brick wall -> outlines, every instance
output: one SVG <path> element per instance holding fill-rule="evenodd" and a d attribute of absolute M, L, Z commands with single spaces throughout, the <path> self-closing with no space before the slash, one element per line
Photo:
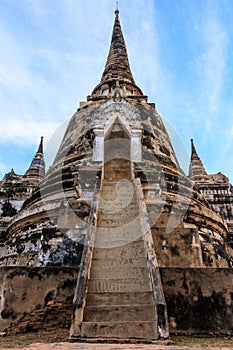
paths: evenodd
<path fill-rule="evenodd" d="M 172 333 L 185 333 L 196 334 L 200 333 L 213 335 L 214 334 L 220 334 L 233 335 L 233 269 L 201 268 L 161 268 L 160 271 L 167 305 L 170 331 Z"/>
<path fill-rule="evenodd" d="M 34 268 L 30 267 L 0 267 L 0 331 L 16 332 L 37 331 L 38 329 L 61 328 L 70 328 L 73 298 L 77 280 L 78 267 L 38 267 Z"/>
<path fill-rule="evenodd" d="M 19 332 L 36 331 L 40 329 L 61 328 L 70 329 L 73 298 L 77 280 L 78 267 L 0 267 L 0 331 Z M 233 269 L 193 268 L 161 268 L 160 272 L 167 305 L 170 333 L 202 334 L 222 334 L 233 335 Z"/>

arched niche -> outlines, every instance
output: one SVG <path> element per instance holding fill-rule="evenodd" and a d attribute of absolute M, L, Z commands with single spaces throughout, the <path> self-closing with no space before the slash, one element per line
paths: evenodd
<path fill-rule="evenodd" d="M 141 162 L 142 152 L 141 147 L 142 127 L 139 122 L 135 122 L 133 119 L 130 123 L 128 119 L 120 113 L 117 113 L 110 110 L 109 113 L 103 113 L 100 121 L 100 114 L 96 121 L 96 125 L 93 129 L 95 136 L 93 147 L 93 153 L 92 160 L 98 162 L 105 162 L 107 158 L 106 150 L 107 142 L 105 141 L 112 140 L 115 138 L 120 138 L 124 140 L 120 142 L 125 144 L 125 154 L 121 158 L 125 159 L 132 162 Z"/>
<path fill-rule="evenodd" d="M 131 146 L 131 134 L 127 129 L 121 122 L 119 118 L 116 118 L 112 124 L 108 129 L 105 134 L 104 141 L 104 165 L 103 177 L 105 180 L 114 181 L 125 179 L 132 179 L 133 175 L 132 169 Z"/>

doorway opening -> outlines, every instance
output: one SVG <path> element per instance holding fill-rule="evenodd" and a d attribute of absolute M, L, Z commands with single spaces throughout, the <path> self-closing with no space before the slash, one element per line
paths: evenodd
<path fill-rule="evenodd" d="M 107 132 L 104 141 L 104 180 L 115 181 L 124 179 L 131 180 L 132 178 L 131 150 L 131 138 L 127 130 L 117 117 L 116 119 Z"/>

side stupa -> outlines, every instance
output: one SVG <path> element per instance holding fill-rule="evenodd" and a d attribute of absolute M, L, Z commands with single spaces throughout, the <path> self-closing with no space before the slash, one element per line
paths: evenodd
<path fill-rule="evenodd" d="M 21 208 L 26 199 L 30 198 L 34 190 L 37 188 L 44 177 L 45 173 L 45 166 L 43 150 L 43 137 L 41 137 L 40 143 L 37 152 L 33 158 L 31 163 L 25 174 L 21 175 L 15 173 L 13 167 L 10 172 L 6 173 L 3 178 L 0 182 L 0 242 L 2 241 L 5 246 L 5 236 L 7 227 L 10 221 L 17 213 Z"/>
<path fill-rule="evenodd" d="M 186 325 L 179 324 L 179 318 L 174 310 L 182 310 L 178 300 L 185 300 L 177 290 L 169 291 L 176 283 L 175 276 L 182 275 L 186 282 L 183 286 L 187 292 L 194 284 L 186 276 L 191 271 L 203 274 L 207 267 L 214 269 L 225 269 L 229 272 L 233 264 L 233 251 L 229 242 L 229 225 L 199 189 L 199 180 L 207 181 L 208 177 L 193 144 L 190 171 L 190 176 L 186 176 L 179 164 L 164 124 L 153 103 L 148 103 L 147 97 L 135 83 L 130 67 L 126 46 L 121 27 L 118 9 L 116 11 L 109 53 L 101 80 L 70 120 L 54 162 L 22 209 L 11 220 L 6 231 L 5 238 L 0 247 L 0 264 L 4 267 L 29 269 L 33 275 L 46 271 L 61 275 L 64 271 L 77 271 L 70 332 L 71 339 L 102 338 L 154 340 L 169 337 L 169 330 L 178 330 Z M 3 318 L 3 327 L 7 328 L 9 324 L 21 322 L 18 315 Z M 47 286 L 46 302 L 52 302 L 56 293 Z M 38 162 L 36 157 L 25 175 L 29 178 L 34 174 L 32 168 Z M 66 290 L 57 283 L 60 297 Z M 34 310 L 28 310 L 27 321 L 30 325 L 30 314 Z M 41 303 L 37 303 L 37 310 L 43 309 Z M 194 321 L 190 318 L 189 328 Z"/>

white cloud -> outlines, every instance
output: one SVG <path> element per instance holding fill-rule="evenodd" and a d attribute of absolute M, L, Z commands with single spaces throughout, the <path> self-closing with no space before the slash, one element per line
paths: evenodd
<path fill-rule="evenodd" d="M 4 121 L 4 126 L 1 131 L 1 143 L 5 143 L 5 139 L 9 142 L 19 146 L 32 145 L 38 144 L 38 140 L 40 139 L 40 136 L 44 136 L 45 140 L 48 140 L 59 125 L 58 123 L 50 122 L 46 122 L 36 121 L 32 119 L 25 120 L 21 120 L 17 118 L 13 118 Z"/>
<path fill-rule="evenodd" d="M 6 88 L 10 90 L 13 89 L 18 89 L 26 86 L 28 89 L 30 85 L 30 78 L 28 73 L 27 62 L 28 60 L 22 48 L 16 40 L 16 39 L 6 32 L 5 28 L 0 27 L 0 40 L 2 48 L 0 58 L 0 83 L 2 88 Z"/>
<path fill-rule="evenodd" d="M 213 114 L 217 113 L 219 110 L 221 99 L 223 85 L 226 77 L 226 70 L 227 68 L 226 63 L 227 57 L 228 37 L 227 32 L 220 21 L 217 17 L 217 15 L 211 12 L 205 22 L 203 30 L 203 37 L 205 50 L 201 61 L 203 75 L 204 81 L 204 87 L 210 113 Z"/>

